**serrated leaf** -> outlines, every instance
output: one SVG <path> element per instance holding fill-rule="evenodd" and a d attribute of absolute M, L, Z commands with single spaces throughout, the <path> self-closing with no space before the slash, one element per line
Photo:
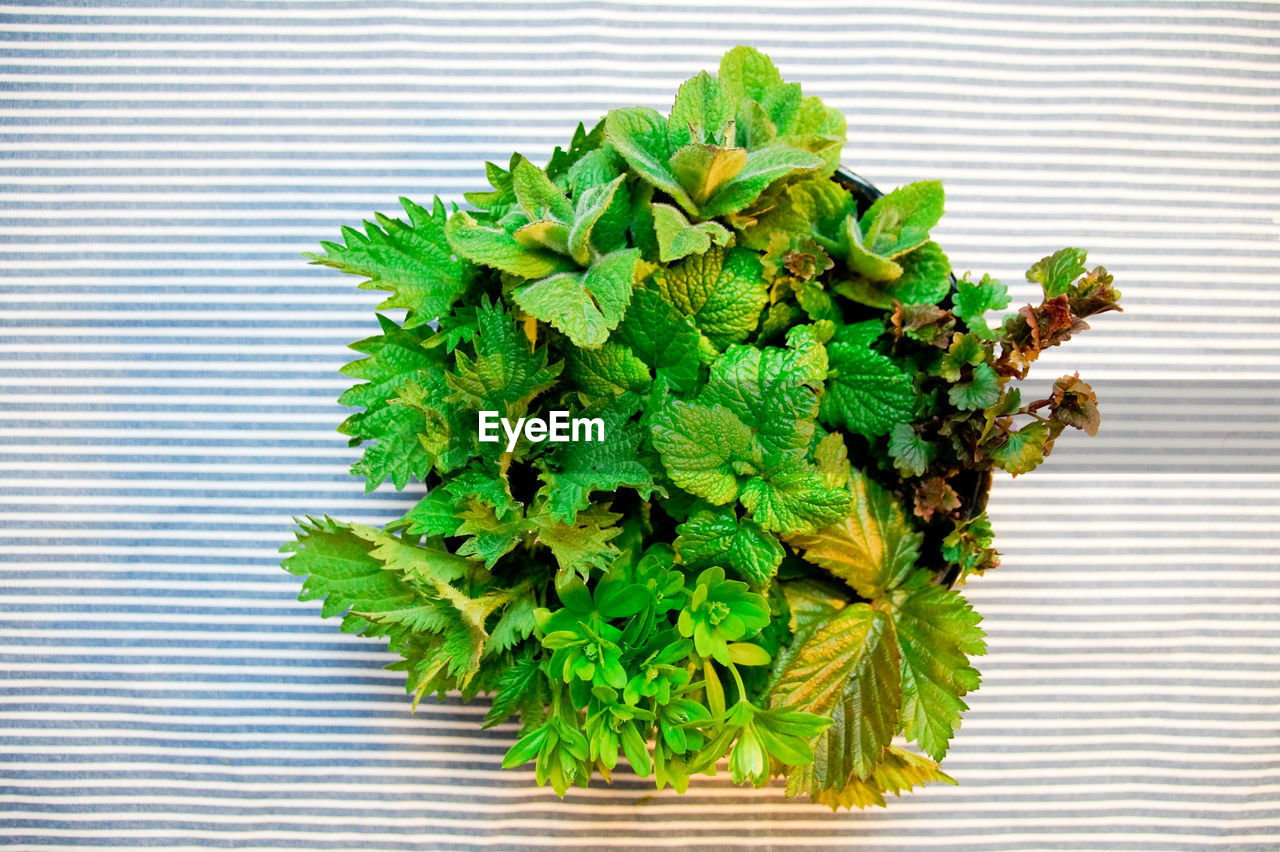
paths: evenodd
<path fill-rule="evenodd" d="M 599 258 L 583 273 L 562 273 L 528 283 L 514 291 L 513 300 L 528 314 L 548 323 L 568 336 L 576 346 L 590 348 L 601 346 L 621 320 L 631 299 L 634 273 L 639 254 L 637 249 L 627 249 Z"/>
<path fill-rule="evenodd" d="M 457 211 L 450 217 L 445 231 L 449 244 L 457 254 L 477 264 L 486 266 L 524 278 L 533 279 L 542 278 L 572 268 L 573 264 L 571 260 L 553 252 L 524 245 L 514 236 L 499 228 L 483 225 L 465 211 Z"/>
<path fill-rule="evenodd" d="M 922 476 L 930 463 L 937 453 L 937 448 L 921 439 L 911 424 L 896 424 L 890 434 L 888 450 L 896 468 L 905 476 Z"/>
<path fill-rule="evenodd" d="M 953 310 L 954 314 L 964 322 L 970 333 L 987 340 L 991 340 L 998 336 L 1001 323 L 997 323 L 994 329 L 988 323 L 985 316 L 988 311 L 1005 309 L 1010 303 L 1007 287 L 998 281 L 984 274 L 981 280 L 975 284 L 966 277 L 958 281 Z"/>
<path fill-rule="evenodd" d="M 901 696 L 898 655 L 891 621 L 886 614 L 864 603 L 854 603 L 840 610 L 828 622 L 813 633 L 773 687 L 772 702 L 817 714 L 832 716 L 833 722 L 816 742 L 814 766 L 814 783 L 817 790 L 842 786 L 851 774 L 865 779 L 895 732 Z"/>
<path fill-rule="evenodd" d="M 641 178 L 667 193 L 684 209 L 691 212 L 696 211 L 696 206 L 667 164 L 671 155 L 667 134 L 667 119 L 648 106 L 611 110 L 605 120 L 605 134 L 607 139 Z"/>
<path fill-rule="evenodd" d="M 729 231 L 717 222 L 707 222 L 692 224 L 678 208 L 664 204 L 653 204 L 652 208 L 655 232 L 659 248 L 659 259 L 664 263 L 670 263 L 685 257 L 706 252 L 712 245 L 723 246 L 728 244 L 730 237 Z"/>
<path fill-rule="evenodd" d="M 704 71 L 683 83 L 678 89 L 668 122 L 667 135 L 669 149 L 674 152 L 689 144 L 709 141 L 734 119 L 734 101 L 723 89 L 720 80 Z"/>
<path fill-rule="evenodd" d="M 933 584 L 931 572 L 924 570 L 914 573 L 891 600 L 891 610 L 901 655 L 904 734 L 938 762 L 945 754 L 963 710 L 968 709 L 962 697 L 979 686 L 979 674 L 969 663 L 968 656 L 985 654 L 984 632 L 978 627 L 981 619 L 958 592 Z"/>
<path fill-rule="evenodd" d="M 549 548 L 558 563 L 557 585 L 562 585 L 576 575 L 585 581 L 593 569 L 605 569 L 619 553 L 618 548 L 610 542 L 622 532 L 615 524 L 623 516 L 609 511 L 608 504 L 598 504 L 578 512 L 571 523 L 565 523 L 549 513 L 530 516 L 535 541 Z"/>
<path fill-rule="evenodd" d="M 767 587 L 783 558 L 783 549 L 777 538 L 764 530 L 750 518 L 739 519 L 733 510 L 723 506 L 700 510 L 678 527 L 674 546 L 686 566 L 692 571 L 719 565 L 728 568 L 757 589 Z"/>
<path fill-rule="evenodd" d="M 893 190 L 875 201 L 859 221 L 865 248 L 875 255 L 886 258 L 896 258 L 906 252 L 923 244 L 943 213 L 944 192 L 940 181 L 930 180 L 913 183 Z"/>
<path fill-rule="evenodd" d="M 827 488 L 822 476 L 812 465 L 797 459 L 767 470 L 762 476 L 749 478 L 742 485 L 739 499 L 763 529 L 776 533 L 784 534 L 821 527 L 844 515 L 850 502 L 842 490 Z"/>
<path fill-rule="evenodd" d="M 1026 273 L 1028 282 L 1040 284 L 1047 300 L 1068 292 L 1072 283 L 1086 272 L 1085 262 L 1087 257 L 1086 250 L 1078 248 L 1064 248 L 1036 262 Z"/>
<path fill-rule="evenodd" d="M 952 405 L 961 410 L 972 410 L 983 409 L 995 404 L 1000 396 L 1000 385 L 994 369 L 988 363 L 980 363 L 972 369 L 970 380 L 959 383 L 948 390 L 948 398 Z"/>
<path fill-rule="evenodd" d="M 383 334 L 353 343 L 350 348 L 370 356 L 345 365 L 340 371 L 345 375 L 366 381 L 349 389 L 339 397 L 339 404 L 351 407 L 363 407 L 363 411 L 351 415 L 339 426 L 339 431 L 351 437 L 352 443 L 373 442 L 352 469 L 353 474 L 366 477 L 366 491 L 371 491 L 389 478 L 397 489 L 403 489 L 411 479 L 424 477 L 433 464 L 433 455 L 418 439 L 427 431 L 427 418 L 423 412 L 392 403 L 410 383 L 417 381 L 429 382 L 431 374 L 440 369 L 439 357 L 423 348 L 423 335 L 430 333 L 430 328 L 402 329 L 386 317 L 379 316 Z"/>
<path fill-rule="evenodd" d="M 700 213 L 703 218 L 719 217 L 739 211 L 758 198 L 763 191 L 774 182 L 818 169 L 825 163 L 820 157 L 806 150 L 781 143 L 776 143 L 767 147 L 749 151 L 742 167 L 734 176 L 721 184 L 710 196 L 705 205 L 701 206 Z"/>
<path fill-rule="evenodd" d="M 911 377 L 902 371 L 890 358 L 875 351 L 860 342 L 837 339 L 827 345 L 830 373 L 825 393 L 821 401 L 820 414 L 825 424 L 871 437 L 887 434 L 896 424 L 910 422 L 915 414 L 916 396 Z"/>
<path fill-rule="evenodd" d="M 762 450 L 755 444 L 751 429 L 735 416 L 733 412 L 721 405 L 706 405 L 676 400 L 656 415 L 653 421 L 653 441 L 668 475 L 679 487 L 716 505 L 722 505 L 736 499 L 740 490 L 738 476 L 745 465 L 763 466 Z"/>
<path fill-rule="evenodd" d="M 746 97 L 760 102 L 773 88 L 783 85 L 783 79 L 770 58 L 753 47 L 745 46 L 737 46 L 726 53 L 721 59 L 719 66 L 719 79 L 730 95 L 738 99 Z"/>
<path fill-rule="evenodd" d="M 1044 459 L 1046 444 L 1049 438 L 1049 430 L 1047 424 L 1037 421 L 1027 424 L 1018 430 L 1010 432 L 1005 442 L 990 451 L 991 458 L 1002 468 L 1013 475 L 1023 474 L 1035 469 Z"/>
<path fill-rule="evenodd" d="M 846 582 L 864 599 L 875 600 L 900 583 L 912 569 L 918 559 L 922 536 L 911 528 L 898 501 L 861 471 L 853 468 L 848 484 L 851 506 L 849 513 L 843 520 L 814 531 L 787 535 L 783 538 L 805 559 L 825 569 Z"/>
<path fill-rule="evenodd" d="M 574 205 L 554 183 L 549 179 L 544 171 L 522 157 L 512 171 L 512 184 L 517 200 L 533 221 L 551 218 L 566 224 L 574 220 Z"/>
<path fill-rule="evenodd" d="M 300 523 L 295 535 L 296 541 L 284 545 L 280 550 L 290 554 L 281 564 L 289 573 L 306 578 L 298 597 L 300 601 L 323 599 L 321 613 L 324 618 L 342 614 L 342 632 L 365 632 L 371 628 L 370 620 L 349 611 L 370 612 L 404 609 L 418 602 L 417 593 L 401 574 L 384 570 L 382 562 L 370 555 L 371 545 L 353 533 L 349 526 L 327 518 L 321 519 L 309 518 Z"/>
<path fill-rule="evenodd" d="M 477 312 L 478 331 L 472 346 L 474 358 L 461 349 L 455 354 L 456 370 L 445 377 L 452 392 L 448 400 L 475 411 L 494 410 L 508 417 L 523 412 L 529 401 L 550 387 L 562 369 L 563 363 L 549 365 L 546 348 L 535 351 L 512 317 L 499 306 L 482 303 Z"/>
<path fill-rule="evenodd" d="M 663 493 L 655 484 L 654 473 L 655 462 L 642 453 L 641 447 L 646 435 L 646 428 L 631 419 L 638 409 L 638 404 L 633 400 L 611 404 L 597 411 L 588 412 L 604 420 L 604 441 L 562 443 L 554 450 L 549 463 L 543 466 L 541 476 L 544 485 L 539 494 L 546 502 L 547 511 L 552 517 L 567 523 L 573 521 L 578 512 L 589 507 L 591 494 L 598 491 L 613 492 L 623 488 L 633 488 L 646 501 L 654 492 Z"/>
<path fill-rule="evenodd" d="M 363 276 L 369 279 L 359 285 L 363 289 L 389 290 L 392 294 L 377 308 L 403 308 L 407 310 L 405 328 L 412 328 L 448 312 L 456 300 L 465 292 L 475 275 L 475 268 L 466 260 L 454 254 L 445 237 L 446 210 L 437 196 L 429 213 L 405 197 L 400 199 L 410 221 L 378 215 L 377 224 L 366 222 L 364 235 L 353 229 L 344 229 L 345 245 L 323 241 L 324 254 L 308 254 L 313 262 Z"/>
<path fill-rule="evenodd" d="M 485 716 L 482 727 L 489 728 L 506 721 L 528 700 L 536 685 L 543 678 L 539 669 L 539 661 L 534 651 L 534 646 L 530 643 L 520 652 L 504 670 L 498 681 L 489 712 Z M 535 692 L 533 697 L 538 698 Z"/>
<path fill-rule="evenodd" d="M 758 254 L 737 248 L 727 250 L 713 246 L 705 254 L 689 257 L 673 266 L 658 271 L 653 277 L 654 285 L 664 298 L 682 314 L 690 319 L 717 349 L 745 341 L 757 326 L 760 312 L 768 301 L 768 292 Z"/>

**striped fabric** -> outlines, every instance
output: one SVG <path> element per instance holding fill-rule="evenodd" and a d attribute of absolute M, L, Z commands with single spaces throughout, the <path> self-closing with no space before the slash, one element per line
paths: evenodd
<path fill-rule="evenodd" d="M 1280 171 L 1280 4 L 1255 2 L 933 0 L 660 2 L 156 0 L 116 5 L 83 0 L 0 8 L 4 175 L 0 182 L 0 643 L 0 843 L 16 848 L 491 849 L 596 847 L 1143 850 L 1280 848 L 1280 399 Z M 515 728 L 478 729 L 485 707 L 426 701 L 414 715 L 376 643 L 341 635 L 277 565 L 292 516 L 320 512 L 373 524 L 394 518 L 414 497 L 385 490 L 367 496 L 345 470 L 357 455 L 336 433 L 346 343 L 374 332 L 375 293 L 355 290 L 355 279 L 302 263 L 298 254 L 405 195 L 421 200 L 482 188 L 484 159 L 504 162 L 514 148 L 539 161 L 581 121 L 633 102 L 665 108 L 677 84 L 736 43 L 752 43 L 850 117 L 846 163 L 885 188 L 930 176 L 946 181 L 949 213 L 937 235 L 958 268 L 993 272 L 1027 300 L 1026 264 L 1065 244 L 1082 245 L 1115 273 L 1127 308 L 1041 361 L 1036 388 L 1077 367 L 1104 400 L 1100 436 L 1065 435 L 1051 461 L 1027 478 L 997 480 L 991 504 L 1006 564 L 969 588 L 991 637 L 983 682 L 946 765 L 960 786 L 932 788 L 880 810 L 843 814 L 705 778 L 682 799 L 627 776 L 559 801 L 524 772 L 497 768 Z"/>

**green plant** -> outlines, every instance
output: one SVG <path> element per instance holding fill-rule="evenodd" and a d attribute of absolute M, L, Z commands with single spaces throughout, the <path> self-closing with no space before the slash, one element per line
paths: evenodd
<path fill-rule="evenodd" d="M 406 220 L 382 216 L 311 257 L 391 293 L 381 307 L 405 309 L 403 323 L 380 315 L 381 333 L 352 346 L 365 356 L 343 370 L 358 381 L 340 400 L 357 410 L 340 427 L 365 453 L 353 469 L 368 485 L 425 483 L 425 497 L 385 530 L 323 518 L 303 522 L 283 567 L 305 578 L 301 599 L 324 598 L 323 615 L 342 615 L 342 630 L 387 638 L 416 703 L 426 693 L 493 694 L 487 726 L 518 716 L 524 730 L 503 765 L 534 761 L 537 779 L 561 793 L 626 759 L 635 772 L 680 790 L 726 755 L 733 780 L 760 785 L 781 774 L 790 793 L 835 806 L 865 806 L 929 781 L 951 781 L 938 767 L 979 677 L 969 659 L 985 651 L 979 617 L 953 587 L 998 564 L 982 494 L 993 467 L 1018 475 L 1036 468 L 1065 427 L 1097 431 L 1095 393 L 1075 375 L 1059 378 L 1048 397 L 1023 404 L 1017 385 L 1040 352 L 1085 328 L 1085 317 L 1117 308 L 1110 276 L 1070 248 L 1039 261 L 1027 272 L 1044 299 L 1004 318 L 1006 287 L 988 276 L 952 278 L 947 256 L 928 236 L 944 210 L 942 185 L 931 180 L 896 189 L 861 211 L 835 172 L 846 131 L 844 117 L 782 78 L 766 56 L 742 46 L 724 56 L 718 77 L 703 73 L 681 85 L 669 118 L 647 108 L 617 109 L 539 167 L 517 154 L 506 169 L 488 165 L 492 191 L 467 195 L 471 211 L 405 204 Z M 557 411 L 586 427 L 591 440 L 551 441 Z M 481 440 L 481 415 L 506 421 L 501 440 Z"/>

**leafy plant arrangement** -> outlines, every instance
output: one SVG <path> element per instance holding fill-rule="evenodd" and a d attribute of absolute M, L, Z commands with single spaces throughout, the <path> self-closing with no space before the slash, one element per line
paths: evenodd
<path fill-rule="evenodd" d="M 534 764 L 537 781 L 561 793 L 620 763 L 679 791 L 726 756 L 733 781 L 760 785 L 785 775 L 787 792 L 833 806 L 865 806 L 931 781 L 952 781 L 938 768 L 979 677 L 970 659 L 985 652 L 980 619 L 954 587 L 998 564 L 983 506 L 993 467 L 1018 475 L 1035 469 L 1066 427 L 1097 432 L 1096 395 L 1076 374 L 1057 379 L 1047 397 L 1024 403 L 1016 386 L 1040 353 L 1086 328 L 1085 318 L 1117 308 L 1111 275 L 1085 268 L 1085 251 L 1067 248 L 1034 264 L 1026 275 L 1043 288 L 1043 301 L 1002 318 L 1008 291 L 990 276 L 953 278 L 946 254 L 928 235 L 943 213 L 943 187 L 933 180 L 898 188 L 860 210 L 849 178 L 838 171 L 846 119 L 780 76 L 768 57 L 742 46 L 724 56 L 717 77 L 702 73 L 681 85 L 669 118 L 647 108 L 615 109 L 589 133 L 583 126 L 543 169 L 516 154 L 507 169 L 488 165 L 492 191 L 467 195 L 470 211 L 403 202 L 408 219 L 382 217 L 311 257 L 392 293 L 381 307 L 405 309 L 403 323 L 380 315 L 381 333 L 351 347 L 364 356 L 342 371 L 359 382 L 340 401 L 358 410 L 340 427 L 365 453 L 353 469 L 368 485 L 425 483 L 425 497 L 386 529 L 311 517 L 301 524 L 283 567 L 305 579 L 301 599 L 324 598 L 323 615 L 342 615 L 342 630 L 388 639 L 415 703 L 426 693 L 493 694 L 487 726 L 518 716 L 524 730 L 502 765 Z M 557 416 L 572 421 L 577 440 L 556 440 Z"/>

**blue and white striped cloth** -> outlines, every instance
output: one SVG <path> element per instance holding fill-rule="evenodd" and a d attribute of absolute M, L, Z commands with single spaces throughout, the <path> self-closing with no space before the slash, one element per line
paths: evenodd
<path fill-rule="evenodd" d="M 651 3 L 610 0 L 427 2 L 80 0 L 0 6 L 0 326 L 0 844 L 15 848 L 494 849 L 590 847 L 1156 850 L 1280 849 L 1280 240 L 1280 4 L 1261 2 L 947 0 Z M 421 201 L 483 187 L 483 160 L 505 161 L 514 148 L 536 159 L 611 107 L 642 103 L 665 109 L 677 84 L 737 43 L 752 43 L 850 118 L 846 163 L 884 188 L 927 177 L 946 181 L 949 212 L 937 234 L 958 268 L 993 272 L 1026 301 L 1025 266 L 1062 245 L 1082 245 L 1115 273 L 1127 308 L 1041 360 L 1036 387 L 1077 368 L 1101 395 L 1104 425 L 1096 440 L 1069 434 L 1040 471 L 996 482 L 991 506 L 1006 564 L 969 588 L 991 638 L 983 682 L 945 767 L 959 780 L 868 812 L 840 813 L 706 778 L 681 799 L 626 776 L 559 801 L 524 772 L 497 768 L 514 728 L 478 729 L 485 707 L 425 701 L 414 715 L 377 644 L 340 634 L 277 565 L 292 516 L 318 512 L 375 524 L 398 516 L 413 494 L 365 494 L 345 471 L 356 455 L 336 432 L 346 343 L 373 333 L 376 293 L 355 290 L 356 279 L 304 264 L 298 254 L 406 195 Z"/>

